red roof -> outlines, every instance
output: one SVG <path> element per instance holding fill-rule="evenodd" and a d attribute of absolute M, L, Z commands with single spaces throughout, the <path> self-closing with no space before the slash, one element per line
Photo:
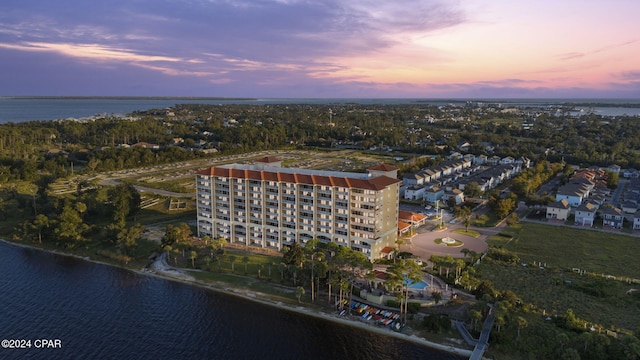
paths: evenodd
<path fill-rule="evenodd" d="M 385 176 L 381 176 L 371 179 L 361 179 L 344 177 L 313 175 L 262 170 L 252 170 L 238 169 L 223 167 L 211 167 L 209 168 L 200 170 L 195 173 L 199 175 L 225 177 L 266 181 L 275 181 L 304 184 L 333 186 L 374 190 L 381 190 L 388 186 L 402 181 Z"/>
<path fill-rule="evenodd" d="M 388 275 L 387 273 L 377 270 L 373 270 L 373 271 L 375 278 L 382 280 L 386 280 Z"/>
<path fill-rule="evenodd" d="M 382 255 L 383 254 L 390 254 L 394 249 L 393 247 L 387 246 L 385 247 L 381 250 Z"/>
<path fill-rule="evenodd" d="M 375 166 L 368 168 L 367 169 L 367 170 L 380 171 L 388 172 L 391 171 L 399 170 L 399 168 L 392 165 L 382 163 Z"/>
<path fill-rule="evenodd" d="M 418 222 L 423 220 L 427 217 L 426 216 L 416 213 L 408 211 L 399 210 L 398 215 L 400 220 L 402 220 L 410 222 Z"/>
<path fill-rule="evenodd" d="M 398 230 L 401 231 L 405 230 L 411 226 L 412 225 L 405 222 L 399 220 L 398 223 Z"/>

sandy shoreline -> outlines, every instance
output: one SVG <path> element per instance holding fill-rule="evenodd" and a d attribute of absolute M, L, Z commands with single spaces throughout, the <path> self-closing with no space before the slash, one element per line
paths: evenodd
<path fill-rule="evenodd" d="M 161 279 L 178 282 L 229 295 L 236 296 L 265 305 L 275 307 L 279 309 L 315 317 L 372 332 L 382 335 L 394 337 L 402 340 L 409 341 L 428 347 L 458 355 L 467 357 L 471 355 L 472 351 L 466 349 L 458 348 L 452 345 L 447 345 L 436 343 L 414 335 L 408 335 L 396 332 L 386 328 L 381 328 L 355 320 L 351 320 L 346 318 L 307 308 L 300 304 L 296 306 L 285 304 L 278 301 L 270 301 L 267 295 L 247 289 L 242 289 L 226 287 L 218 287 L 211 284 L 200 282 L 194 279 L 189 275 L 179 270 L 171 267 L 152 269 L 136 269 L 124 266 L 120 266 L 86 257 L 54 250 L 43 249 L 33 245 L 14 242 L 3 239 L 0 240 L 7 244 L 79 259 L 108 266 L 115 267 L 131 271 L 137 274 L 156 277 Z"/>

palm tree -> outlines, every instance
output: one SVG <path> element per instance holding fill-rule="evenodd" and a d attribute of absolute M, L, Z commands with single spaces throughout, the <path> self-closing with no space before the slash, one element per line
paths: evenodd
<path fill-rule="evenodd" d="M 245 271 L 245 276 L 248 272 L 247 267 L 247 265 L 249 261 L 249 257 L 247 256 L 243 256 L 242 261 L 244 263 Z"/>
<path fill-rule="evenodd" d="M 285 281 L 284 280 L 284 271 L 286 270 L 287 266 L 284 262 L 280 262 L 282 263 L 279 263 L 281 275 L 281 282 Z"/>
<path fill-rule="evenodd" d="M 518 331 L 517 339 L 520 335 L 520 330 L 528 325 L 528 324 L 527 320 L 523 317 L 522 316 L 518 316 L 516 319 Z"/>
<path fill-rule="evenodd" d="M 271 271 L 273 264 L 274 266 L 274 261 L 272 260 L 271 259 L 268 263 L 268 269 L 269 277 L 270 279 L 272 275 Z"/>
<path fill-rule="evenodd" d="M 472 323 L 474 330 L 477 330 L 477 325 L 482 319 L 482 314 L 480 311 L 473 309 L 471 310 L 469 310 L 468 314 L 472 322 Z"/>
<path fill-rule="evenodd" d="M 262 270 L 264 266 L 261 264 L 257 264 L 256 266 L 258 274 L 258 277 L 260 280 L 261 276 L 261 270 Z"/>
<path fill-rule="evenodd" d="M 167 253 L 169 260 L 170 262 L 171 255 L 173 252 L 173 247 L 170 245 L 166 245 L 165 244 L 164 249 Z"/>
<path fill-rule="evenodd" d="M 302 286 L 298 286 L 296 289 L 295 294 L 299 303 L 301 302 L 300 299 L 305 293 L 305 291 L 303 287 Z"/>
<path fill-rule="evenodd" d="M 413 260 L 401 259 L 398 262 L 388 268 L 388 270 L 393 276 L 392 283 L 401 287 L 400 293 L 398 297 L 400 304 L 400 313 L 404 318 L 403 323 L 406 323 L 406 321 L 408 310 L 409 288 L 410 284 L 421 281 L 422 279 L 422 273 L 420 268 Z"/>
<path fill-rule="evenodd" d="M 192 268 L 195 268 L 195 260 L 197 257 L 197 252 L 195 251 L 190 251 L 190 258 L 192 262 Z"/>
<path fill-rule="evenodd" d="M 173 248 L 172 251 L 174 254 L 174 261 L 176 268 L 177 266 L 177 258 L 180 253 L 180 249 L 176 248 Z"/>
<path fill-rule="evenodd" d="M 234 265 L 236 260 L 236 256 L 234 255 L 230 255 L 229 258 L 229 260 L 231 264 L 232 268 L 232 272 L 235 273 L 235 269 Z"/>
<path fill-rule="evenodd" d="M 42 243 L 42 233 L 43 229 L 49 227 L 50 221 L 49 223 L 49 219 L 46 215 L 40 214 L 38 214 L 33 221 L 33 226 L 37 229 L 38 233 L 38 237 L 39 243 Z"/>

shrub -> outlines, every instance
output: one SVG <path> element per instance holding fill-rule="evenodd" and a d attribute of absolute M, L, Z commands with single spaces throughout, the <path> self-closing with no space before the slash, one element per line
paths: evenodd
<path fill-rule="evenodd" d="M 410 302 L 409 302 L 407 306 L 407 309 L 410 314 L 415 314 L 419 312 L 421 306 L 420 303 Z"/>
<path fill-rule="evenodd" d="M 449 330 L 451 327 L 451 322 L 448 316 L 443 314 L 431 314 L 433 315 L 428 315 L 423 318 L 423 322 L 422 324 L 426 330 L 431 332 L 438 333 Z"/>

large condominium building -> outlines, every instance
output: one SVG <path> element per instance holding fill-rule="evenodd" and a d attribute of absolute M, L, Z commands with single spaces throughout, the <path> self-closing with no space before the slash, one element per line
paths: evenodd
<path fill-rule="evenodd" d="M 303 244 L 314 238 L 324 242 L 333 242 L 360 251 L 372 260 L 381 257 L 383 248 L 395 245 L 398 232 L 398 216 L 399 188 L 401 181 L 397 179 L 397 167 L 382 164 L 368 169 L 366 173 L 349 173 L 280 167 L 282 162 L 270 156 L 255 161 L 252 165 L 234 164 L 211 167 L 197 172 L 197 218 L 198 236 L 221 237 L 232 243 L 279 250 L 296 242 Z"/>

